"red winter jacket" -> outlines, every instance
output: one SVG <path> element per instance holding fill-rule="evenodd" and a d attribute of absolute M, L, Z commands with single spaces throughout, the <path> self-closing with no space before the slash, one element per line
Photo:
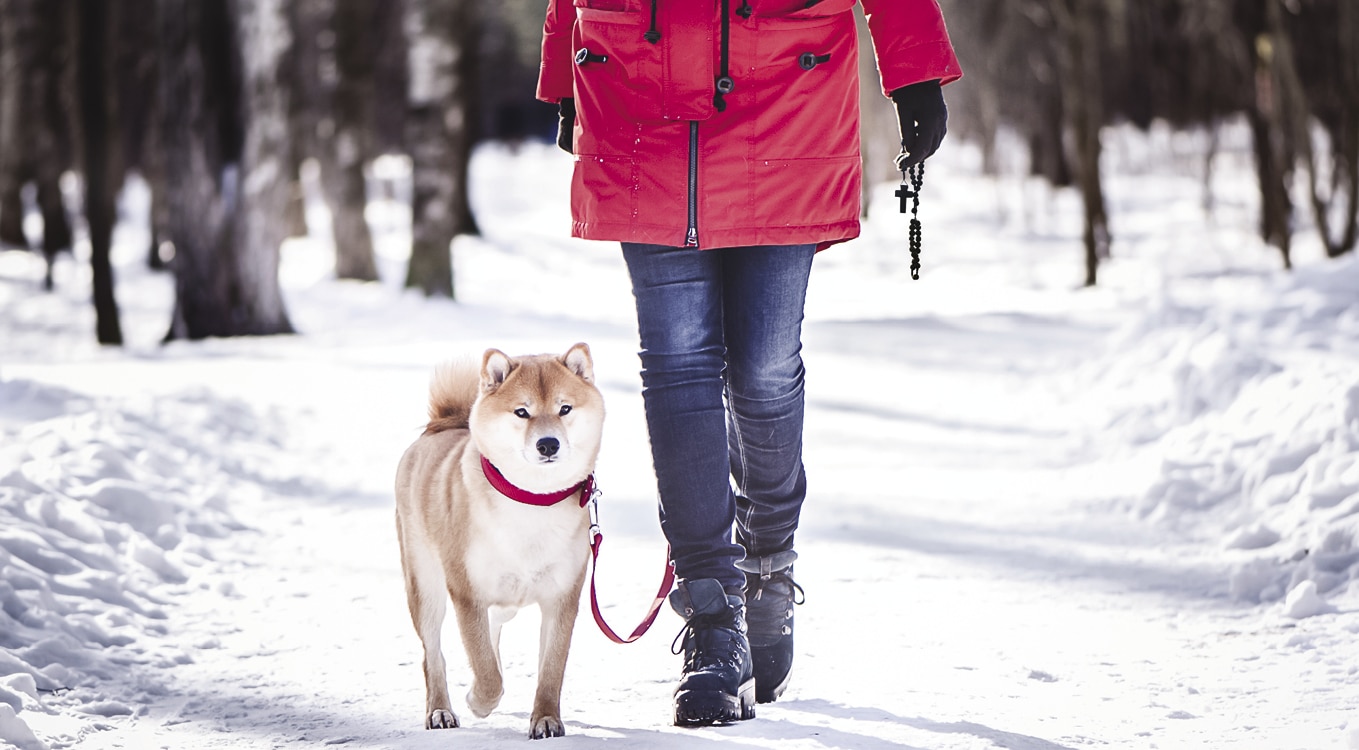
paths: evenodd
<path fill-rule="evenodd" d="M 551 102 L 574 97 L 577 114 L 574 141 L 576 160 L 571 189 L 574 237 L 702 248 L 815 243 L 821 247 L 858 236 L 861 180 L 857 43 L 852 0 L 573 0 L 548 0 L 537 98 Z M 951 82 L 962 75 L 936 0 L 864 0 L 884 93 L 925 80 Z"/>

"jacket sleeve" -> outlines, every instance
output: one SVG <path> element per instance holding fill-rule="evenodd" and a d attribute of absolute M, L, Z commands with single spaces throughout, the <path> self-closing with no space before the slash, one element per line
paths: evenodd
<path fill-rule="evenodd" d="M 574 53 L 572 39 L 576 13 L 572 0 L 549 0 L 544 23 L 540 67 L 536 96 L 543 101 L 557 104 L 562 98 L 573 98 L 573 59 Z"/>
<path fill-rule="evenodd" d="M 867 18 L 884 95 L 907 85 L 930 80 L 940 80 L 942 84 L 952 83 L 963 75 L 947 31 L 937 0 L 862 0 Z"/>

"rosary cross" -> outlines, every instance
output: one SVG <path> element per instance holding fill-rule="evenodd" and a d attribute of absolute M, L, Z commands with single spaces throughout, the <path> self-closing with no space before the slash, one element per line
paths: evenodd
<path fill-rule="evenodd" d="M 904 214 L 909 212 L 908 204 L 908 200 L 917 197 L 918 193 L 910 190 L 907 184 L 904 181 L 894 194 L 900 199 L 900 212 Z"/>

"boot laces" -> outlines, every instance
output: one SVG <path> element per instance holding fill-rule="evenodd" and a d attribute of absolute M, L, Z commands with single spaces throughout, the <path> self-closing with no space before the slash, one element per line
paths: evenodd
<path fill-rule="evenodd" d="M 805 591 L 792 577 L 788 569 L 754 577 L 756 584 L 754 592 L 747 592 L 748 618 L 752 634 L 769 635 L 787 635 L 792 629 L 785 623 L 792 618 L 794 605 L 802 605 L 805 601 Z"/>
<path fill-rule="evenodd" d="M 739 667 L 741 662 L 741 651 L 738 646 L 738 634 L 727 617 L 717 619 L 701 617 L 695 617 L 685 623 L 672 642 L 671 652 L 676 655 L 685 654 L 685 673 L 735 666 Z M 732 635 L 728 636 L 720 631 L 727 631 Z"/>

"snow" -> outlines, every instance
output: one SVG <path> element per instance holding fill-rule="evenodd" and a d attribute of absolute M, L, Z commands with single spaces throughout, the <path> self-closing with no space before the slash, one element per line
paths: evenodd
<path fill-rule="evenodd" d="M 1359 259 L 1326 260 L 1301 215 L 1292 275 L 1255 238 L 1248 149 L 1230 136 L 1216 162 L 1211 213 L 1202 206 L 1201 137 L 1110 131 L 1108 174 L 1116 244 L 1096 290 L 1082 290 L 1077 197 L 1019 177 L 982 178 L 974 151 L 955 142 L 931 162 L 922 203 L 925 246 L 923 280 L 909 281 L 905 224 L 885 183 L 861 239 L 822 253 L 814 271 L 807 320 L 809 498 L 799 536 L 798 658 L 790 691 L 748 723 L 692 731 L 669 726 L 670 696 L 680 662 L 668 649 L 680 622 L 667 608 L 640 643 L 617 647 L 579 620 L 564 690 L 565 747 L 674 748 L 709 747 L 986 749 L 1147 748 L 1359 749 L 1359 303 Z M 127 347 L 108 351 L 94 345 L 87 262 L 60 259 L 55 294 L 39 292 L 43 263 L 34 253 L 0 252 L 0 748 L 485 747 L 526 743 L 536 665 L 536 611 L 523 612 L 503 633 L 506 694 L 498 712 L 479 720 L 460 701 L 469 681 L 451 617 L 444 643 L 461 729 L 424 731 L 420 648 L 404 605 L 392 516 L 391 484 L 398 456 L 423 427 L 428 376 L 437 363 L 492 346 L 514 353 L 560 351 L 586 340 L 610 411 L 599 465 L 605 545 L 598 580 L 606 616 L 615 629 L 631 629 L 653 596 L 664 562 L 643 420 L 629 286 L 616 246 L 567 239 L 567 158 L 548 145 L 481 148 L 473 164 L 474 201 L 485 236 L 455 242 L 458 303 L 402 292 L 407 216 L 399 184 L 369 205 L 383 283 L 330 281 L 332 254 L 325 241 L 290 240 L 280 272 L 297 336 L 160 344 L 173 298 L 169 278 L 144 270 L 146 191 L 135 183 L 125 193 L 114 253 Z M 397 181 L 409 168 L 388 159 L 373 174 Z"/>
<path fill-rule="evenodd" d="M 1336 611 L 1333 607 L 1329 605 L 1318 595 L 1316 582 L 1310 580 L 1304 580 L 1290 591 L 1284 603 L 1284 611 L 1287 616 L 1297 619 L 1301 619 Z"/>

